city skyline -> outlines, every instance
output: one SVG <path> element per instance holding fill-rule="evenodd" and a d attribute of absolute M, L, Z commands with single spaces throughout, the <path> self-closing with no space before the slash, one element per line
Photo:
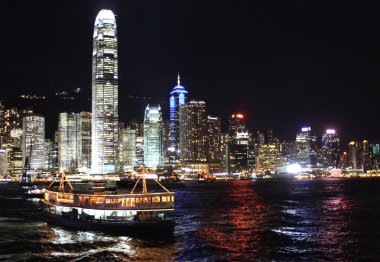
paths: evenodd
<path fill-rule="evenodd" d="M 75 0 L 55 1 L 37 0 L 33 1 L 6 1 L 3 5 L 2 24 L 0 121 L 0 261 L 345 261 L 380 261 L 378 245 L 380 236 L 380 145 L 379 99 L 380 71 L 380 1 L 361 2 L 357 1 L 209 0 L 156 0 L 134 1 L 110 0 Z"/>
<path fill-rule="evenodd" d="M 181 72 L 181 80 L 191 94 L 188 99 L 201 99 L 207 102 L 210 114 L 220 116 L 225 131 L 230 113 L 237 112 L 245 113 L 249 130 L 273 129 L 278 137 L 292 140 L 301 126 L 310 126 L 319 133 L 328 128 L 336 128 L 345 141 L 368 138 L 373 141 L 378 135 L 376 88 L 378 84 L 379 54 L 375 48 L 380 31 L 373 26 L 379 21 L 372 10 L 379 10 L 376 4 L 364 4 L 357 10 L 355 5 L 348 3 L 343 7 L 334 2 L 324 6 L 320 4 L 252 4 L 245 2 L 228 9 L 228 5 L 207 1 L 201 5 L 192 4 L 187 1 L 175 4 L 167 2 L 149 4 L 85 1 L 80 3 L 66 3 L 56 4 L 38 2 L 18 8 L 17 15 L 21 15 L 27 19 L 16 19 L 6 34 L 14 38 L 11 44 L 7 43 L 2 55 L 9 60 L 12 53 L 15 62 L 2 68 L 5 78 L 1 98 L 8 107 L 14 104 L 15 98 L 23 92 L 46 94 L 65 89 L 71 90 L 78 87 L 88 91 L 91 81 L 90 62 L 93 20 L 101 8 L 110 8 L 119 18 L 118 27 L 123 32 L 120 36 L 120 89 L 119 100 L 127 99 L 127 95 L 154 97 L 166 101 L 168 93 L 175 83 L 177 71 Z M 122 105 L 119 110 L 120 120 L 125 122 L 137 117 L 141 122 L 146 102 L 134 106 Z M 26 30 L 27 25 L 34 28 L 33 34 L 48 43 L 43 53 L 39 43 L 30 43 L 33 48 L 24 49 L 20 48 L 27 38 L 33 36 Z M 58 112 L 53 108 L 45 115 L 48 135 L 57 126 Z M 70 49 L 75 60 L 69 62 L 64 53 Z M 44 27 L 40 27 L 42 21 L 40 14 L 48 15 Z M 168 117 L 168 105 L 163 105 L 163 116 Z M 75 112 L 90 111 L 90 102 L 82 109 Z M 281 18 L 287 18 L 284 25 L 279 23 Z M 72 51 L 74 44 L 79 47 Z"/>

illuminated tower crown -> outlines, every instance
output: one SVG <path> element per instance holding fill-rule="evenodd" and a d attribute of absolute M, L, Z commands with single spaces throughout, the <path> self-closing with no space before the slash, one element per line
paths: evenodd
<path fill-rule="evenodd" d="M 169 163 L 173 165 L 179 162 L 180 158 L 179 157 L 179 148 L 180 132 L 179 128 L 180 124 L 179 119 L 179 112 L 181 106 L 185 105 L 186 101 L 186 95 L 188 92 L 180 83 L 180 76 L 178 72 L 177 84 L 170 93 L 170 104 L 169 102 L 170 110 L 169 133 L 169 143 L 168 141 L 169 147 L 167 148 L 169 159 Z"/>

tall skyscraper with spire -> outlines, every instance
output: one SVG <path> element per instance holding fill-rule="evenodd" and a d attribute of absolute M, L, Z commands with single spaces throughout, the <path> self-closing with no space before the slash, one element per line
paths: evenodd
<path fill-rule="evenodd" d="M 116 22 L 114 13 L 110 10 L 103 9 L 98 14 L 95 20 L 93 39 L 92 70 L 92 169 L 92 173 L 110 173 L 116 171 L 118 139 L 118 59 Z"/>
<path fill-rule="evenodd" d="M 188 92 L 180 83 L 180 76 L 178 72 L 177 84 L 170 93 L 170 99 L 169 104 L 170 108 L 169 125 L 169 142 L 168 140 L 169 147 L 167 148 L 169 160 L 169 164 L 174 165 L 179 163 L 180 159 L 180 151 L 179 147 L 180 135 L 180 122 L 179 115 L 181 106 L 185 105 L 186 99 L 186 95 Z"/>

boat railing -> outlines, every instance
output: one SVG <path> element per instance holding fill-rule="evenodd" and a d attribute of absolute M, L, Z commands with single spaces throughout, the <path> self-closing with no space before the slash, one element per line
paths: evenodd
<path fill-rule="evenodd" d="M 69 207 L 75 207 L 93 209 L 115 210 L 120 209 L 128 209 L 133 210 L 148 209 L 152 210 L 157 209 L 174 209 L 174 193 L 171 192 L 142 194 L 129 194 L 114 196 L 116 195 L 99 195 L 79 194 L 51 191 L 45 191 L 45 200 L 46 204 Z"/>

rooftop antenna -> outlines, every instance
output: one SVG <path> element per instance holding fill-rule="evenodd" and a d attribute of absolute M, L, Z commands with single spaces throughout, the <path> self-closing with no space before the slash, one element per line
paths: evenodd
<path fill-rule="evenodd" d="M 177 83 L 179 87 L 180 85 L 180 75 L 178 70 Z"/>

